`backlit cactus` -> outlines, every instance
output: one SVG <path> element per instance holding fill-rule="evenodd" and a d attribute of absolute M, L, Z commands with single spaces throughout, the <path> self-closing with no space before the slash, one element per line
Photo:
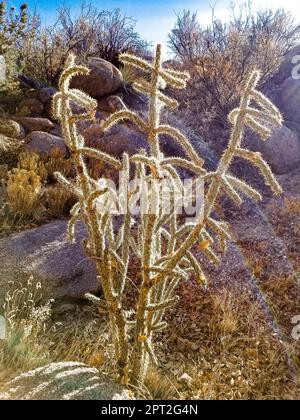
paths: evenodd
<path fill-rule="evenodd" d="M 220 260 L 214 248 L 216 239 L 221 250 L 226 250 L 226 244 L 230 237 L 228 225 L 211 217 L 220 191 L 225 192 L 236 204 L 241 204 L 243 199 L 241 193 L 256 200 L 262 199 L 258 191 L 228 173 L 234 156 L 245 158 L 259 168 L 266 181 L 275 193 L 279 194 L 281 190 L 269 167 L 260 154 L 242 148 L 244 127 L 248 126 L 260 134 L 264 140 L 270 133 L 268 124 L 280 125 L 282 121 L 280 113 L 256 88 L 259 78 L 258 71 L 252 72 L 245 84 L 241 97 L 240 107 L 228 116 L 233 127 L 228 145 L 215 172 L 207 172 L 203 167 L 203 160 L 194 149 L 187 138 L 178 129 L 160 123 L 162 107 L 176 107 L 177 103 L 162 92 L 167 85 L 180 89 L 184 88 L 189 76 L 185 73 L 162 68 L 161 47 L 157 46 L 153 64 L 128 54 L 122 54 L 119 59 L 128 66 L 133 66 L 145 73 L 145 81 L 136 83 L 134 87 L 149 96 L 148 116 L 144 119 L 136 113 L 126 109 L 112 114 L 103 124 L 104 132 L 122 120 L 128 120 L 145 133 L 148 140 L 150 153 L 142 152 L 130 157 L 125 152 L 121 160 L 85 146 L 83 137 L 77 133 L 76 123 L 81 120 L 93 120 L 97 103 L 83 92 L 69 88 L 71 78 L 78 74 L 87 74 L 87 68 L 75 64 L 74 56 L 70 56 L 61 77 L 59 87 L 60 91 L 54 98 L 53 106 L 54 114 L 62 123 L 64 135 L 77 171 L 76 182 L 72 183 L 59 173 L 56 178 L 78 197 L 78 201 L 72 210 L 72 216 L 69 225 L 68 234 L 71 241 L 76 240 L 75 228 L 77 221 L 82 220 L 87 227 L 88 237 L 82 244 L 86 254 L 95 261 L 103 291 L 105 302 L 94 296 L 88 295 L 88 299 L 105 309 L 109 314 L 117 364 L 121 380 L 125 383 L 129 380 L 134 384 L 144 381 L 149 363 L 158 364 L 153 344 L 156 333 L 167 327 L 164 317 L 165 311 L 175 305 L 178 300 L 175 290 L 181 280 L 188 280 L 192 274 L 201 284 L 206 285 L 206 278 L 201 266 L 191 249 L 196 244 L 213 264 L 218 264 Z M 186 168 L 195 173 L 194 181 L 200 180 L 208 187 L 201 210 L 193 223 L 182 222 L 178 216 L 177 190 L 183 191 L 187 197 L 193 197 L 193 192 L 187 189 L 179 175 L 178 167 Z M 84 159 L 86 155 L 101 160 L 123 172 L 120 188 L 123 192 L 123 197 L 117 196 L 115 191 L 108 186 L 104 186 L 101 179 L 96 181 L 89 176 Z M 140 259 L 141 281 L 136 305 L 129 311 L 124 308 L 124 298 L 127 292 L 128 270 L 133 257 Z M 136 187 L 140 193 L 144 192 L 152 199 L 146 203 L 140 218 L 136 220 L 129 210 L 132 194 L 127 188 L 133 168 L 135 180 L 143 181 Z M 99 200 L 107 194 L 121 206 L 125 197 L 126 207 L 118 230 L 114 225 L 115 215 L 108 211 L 99 211 Z M 185 157 L 165 157 L 160 148 L 160 135 L 170 135 L 182 148 Z M 170 202 L 167 212 L 159 185 L 162 180 L 166 181 Z M 73 102 L 85 109 L 85 113 L 76 116 L 69 105 Z M 258 104 L 260 109 L 251 107 L 252 100 Z"/>

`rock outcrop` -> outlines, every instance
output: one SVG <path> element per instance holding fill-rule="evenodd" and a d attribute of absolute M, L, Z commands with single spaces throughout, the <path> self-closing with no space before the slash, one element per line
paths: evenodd
<path fill-rule="evenodd" d="M 280 93 L 278 99 L 278 104 L 282 112 L 285 119 L 291 121 L 299 122 L 300 118 L 300 79 L 294 79 L 291 77 L 284 81 L 284 82 L 281 86 Z"/>
<path fill-rule="evenodd" d="M 70 244 L 67 240 L 66 232 L 67 226 L 67 221 L 63 220 L 57 220 L 45 225 L 13 235 L 0 241 L 0 257 L 1 261 L 0 270 L 0 307 L 4 302 L 4 296 L 10 288 L 9 281 L 13 281 L 17 284 L 25 284 L 29 277 L 32 275 L 36 281 L 41 282 L 43 298 L 46 301 L 52 297 L 56 300 L 63 299 L 69 300 L 83 298 L 85 293 L 89 292 L 94 293 L 99 292 L 100 287 L 98 281 L 94 263 L 86 257 L 80 245 L 80 241 L 85 238 L 85 228 L 80 224 L 77 229 L 77 235 L 78 241 L 74 244 Z"/>
<path fill-rule="evenodd" d="M 14 120 L 18 123 L 23 127 L 27 134 L 36 131 L 50 132 L 54 127 L 54 125 L 49 119 L 45 118 L 37 117 L 38 118 L 30 117 L 14 117 Z"/>
<path fill-rule="evenodd" d="M 281 84 L 287 79 L 293 76 L 297 72 L 295 68 L 300 61 L 300 45 L 297 45 L 288 53 L 280 67 L 278 72 L 275 76 L 275 80 L 277 84 Z M 299 75 L 299 70 L 298 73 Z"/>
<path fill-rule="evenodd" d="M 68 149 L 63 138 L 58 137 L 41 131 L 34 131 L 27 136 L 24 141 L 24 145 L 22 147 L 22 152 L 33 152 L 38 154 L 41 158 L 45 160 L 51 158 L 56 158 L 60 157 L 63 158 L 68 156 Z"/>
<path fill-rule="evenodd" d="M 20 116 L 40 117 L 44 111 L 44 107 L 43 103 L 37 98 L 33 97 L 31 98 L 26 98 L 22 100 L 18 107 L 17 111 L 17 115 Z"/>
<path fill-rule="evenodd" d="M 296 168 L 300 163 L 300 141 L 297 134 L 286 126 L 280 127 L 272 127 L 271 129 L 272 133 L 269 139 L 264 142 L 258 139 L 249 138 L 249 147 L 253 150 L 260 152 L 271 167 L 273 172 L 277 175 L 285 174 Z"/>
<path fill-rule="evenodd" d="M 89 61 L 88 66 L 90 69 L 89 75 L 85 76 L 80 75 L 76 77 L 72 80 L 72 87 L 83 90 L 91 96 L 97 99 L 114 93 L 122 86 L 123 82 L 123 78 L 121 72 L 112 64 L 107 61 L 100 58 L 90 58 Z"/>

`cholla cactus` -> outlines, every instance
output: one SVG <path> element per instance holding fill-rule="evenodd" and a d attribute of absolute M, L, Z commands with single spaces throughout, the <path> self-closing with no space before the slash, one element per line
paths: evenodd
<path fill-rule="evenodd" d="M 102 124 L 105 131 L 122 120 L 129 120 L 146 133 L 149 144 L 150 154 L 140 153 L 129 158 L 126 153 L 120 161 L 102 152 L 86 147 L 83 138 L 77 133 L 76 122 L 83 119 L 93 119 L 96 102 L 81 91 L 68 88 L 71 78 L 78 73 L 87 75 L 88 69 L 74 64 L 74 57 L 70 56 L 60 80 L 60 91 L 54 98 L 54 114 L 61 119 L 65 138 L 77 170 L 76 184 L 71 183 L 58 173 L 57 178 L 78 197 L 78 203 L 74 206 L 69 226 L 69 238 L 75 240 L 75 224 L 80 218 L 87 225 L 88 239 L 82 242 L 87 255 L 95 261 L 103 289 L 105 302 L 92 295 L 86 297 L 109 312 L 119 374 L 125 383 L 129 378 L 134 385 L 144 380 L 150 362 L 158 365 L 153 346 L 154 335 L 165 328 L 164 314 L 167 309 L 174 306 L 178 300 L 175 290 L 180 281 L 189 278 L 192 272 L 201 284 L 206 285 L 206 278 L 199 262 L 191 250 L 196 243 L 214 265 L 220 261 L 213 247 L 216 238 L 223 251 L 230 236 L 227 224 L 211 217 L 215 202 L 222 189 L 237 205 L 242 203 L 242 193 L 258 201 L 262 196 L 250 186 L 229 174 L 231 161 L 236 156 L 243 157 L 258 167 L 275 193 L 279 194 L 281 189 L 261 155 L 242 148 L 243 132 L 246 125 L 252 128 L 265 139 L 270 133 L 265 124 L 281 124 L 282 118 L 278 111 L 256 88 L 260 74 L 255 70 L 249 77 L 242 92 L 240 107 L 232 112 L 229 117 L 233 127 L 231 138 L 215 172 L 207 172 L 203 167 L 203 160 L 195 151 L 186 137 L 175 128 L 159 123 L 162 106 L 175 107 L 177 102 L 162 93 L 167 84 L 175 88 L 184 88 L 188 78 L 188 74 L 162 68 L 161 47 L 158 45 L 153 65 L 133 55 L 123 54 L 119 57 L 126 65 L 137 67 L 144 72 L 150 82 L 143 81 L 135 84 L 135 88 L 149 95 L 148 117 L 143 119 L 138 114 L 126 109 L 113 114 Z M 115 192 L 89 177 L 83 156 L 89 156 L 106 162 L 125 173 L 121 182 L 128 200 L 122 225 L 116 234 L 113 223 L 113 215 L 108 211 L 100 212 L 97 205 L 99 199 L 109 192 L 121 205 L 121 200 L 115 196 Z M 177 171 L 178 167 L 186 168 L 195 173 L 195 179 L 206 182 L 208 189 L 203 206 L 194 223 L 181 222 L 177 215 L 178 206 L 177 195 L 178 189 L 193 198 L 192 192 L 185 187 Z M 123 304 L 131 255 L 140 258 L 142 277 L 136 305 L 131 311 L 126 311 Z M 142 181 L 137 188 L 139 192 L 151 197 L 144 206 L 138 226 L 130 211 L 130 199 L 133 194 L 124 187 L 130 182 L 130 166 L 135 167 L 134 179 Z M 160 135 L 169 135 L 179 143 L 185 153 L 185 158 L 165 157 L 160 149 Z M 166 209 L 159 185 L 160 180 L 165 180 L 170 198 L 171 205 Z M 70 105 L 71 101 L 86 109 L 86 114 L 74 115 Z M 259 104 L 260 110 L 250 106 L 252 100 Z"/>

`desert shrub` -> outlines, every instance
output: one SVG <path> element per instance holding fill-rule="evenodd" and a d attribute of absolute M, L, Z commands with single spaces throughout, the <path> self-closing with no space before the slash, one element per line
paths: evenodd
<path fill-rule="evenodd" d="M 34 172 L 40 177 L 42 184 L 54 182 L 54 173 L 58 171 L 68 178 L 72 176 L 74 172 L 72 161 L 69 159 L 62 158 L 61 155 L 60 150 L 54 148 L 52 152 L 52 157 L 45 161 L 43 161 L 37 153 L 31 152 L 23 152 L 18 155 L 18 161 L 17 166 L 19 169 L 23 169 Z"/>
<path fill-rule="evenodd" d="M 14 121 L 9 119 L 1 118 L 0 121 L 1 133 L 2 133 L 11 138 L 19 139 L 20 138 L 21 130 L 20 125 Z"/>
<path fill-rule="evenodd" d="M 0 6 L 0 23 L 1 27 L 0 40 L 0 54 L 4 54 L 11 48 L 16 45 L 17 42 L 20 37 L 24 36 L 24 32 L 26 27 L 27 19 L 27 11 L 28 7 L 25 3 L 20 6 L 20 12 L 17 16 L 14 6 L 7 10 L 6 2 L 1 1 Z"/>
<path fill-rule="evenodd" d="M 40 28 L 36 35 L 26 46 L 23 52 L 24 68 L 23 70 L 24 74 L 29 75 L 40 82 L 49 84 L 50 85 L 54 85 L 62 68 L 65 57 L 68 51 L 68 46 L 64 45 L 60 40 L 59 33 L 55 34 L 55 29 L 51 27 Z"/>
<path fill-rule="evenodd" d="M 75 17 L 67 7 L 61 7 L 57 12 L 57 20 L 55 25 L 44 28 L 40 28 L 37 32 L 35 37 L 28 42 L 24 51 L 24 60 L 25 62 L 24 73 L 51 85 L 56 85 L 60 74 L 63 68 L 66 58 L 70 52 L 74 52 L 77 56 L 80 62 L 85 63 L 89 57 L 94 56 L 103 58 L 118 65 L 118 54 L 122 52 L 127 51 L 138 53 L 146 48 L 148 44 L 143 40 L 135 30 L 135 22 L 132 18 L 122 14 L 120 10 L 116 9 L 111 11 L 99 11 L 90 3 L 82 3 L 80 13 Z"/>
<path fill-rule="evenodd" d="M 237 104 L 242 83 L 245 77 L 253 67 L 260 68 L 261 73 L 260 86 L 263 87 L 266 81 L 276 72 L 284 57 L 299 39 L 300 31 L 300 25 L 295 24 L 290 14 L 282 10 L 264 10 L 254 13 L 249 5 L 243 5 L 238 12 L 233 6 L 229 23 L 223 23 L 213 17 L 211 25 L 206 28 L 200 24 L 197 14 L 185 10 L 177 16 L 177 21 L 169 36 L 169 47 L 182 66 L 190 72 L 192 76 L 183 99 L 189 124 L 199 129 L 204 120 L 217 121 L 223 125 L 227 123 L 227 114 Z"/>
<path fill-rule="evenodd" d="M 177 129 L 160 123 L 161 111 L 163 107 L 177 108 L 178 102 L 162 93 L 167 85 L 179 89 L 185 88 L 189 74 L 163 68 L 160 45 L 158 44 L 153 64 L 130 54 L 122 54 L 119 59 L 126 64 L 138 68 L 145 73 L 145 80 L 134 84 L 134 88 L 145 93 L 150 98 L 148 115 L 143 118 L 134 112 L 126 109 L 111 114 L 102 126 L 105 132 L 120 121 L 129 120 L 147 135 L 150 151 L 147 155 L 145 151 L 130 157 L 125 152 L 121 161 L 100 151 L 84 146 L 84 138 L 77 133 L 76 122 L 83 119 L 93 120 L 97 102 L 82 92 L 70 89 L 70 81 L 74 75 L 88 73 L 88 69 L 82 66 L 75 65 L 75 56 L 69 56 L 59 82 L 59 92 L 54 96 L 53 107 L 54 115 L 61 121 L 77 174 L 75 183 L 56 173 L 57 179 L 77 197 L 78 201 L 72 209 L 68 229 L 68 237 L 73 243 L 76 239 L 75 225 L 80 219 L 86 224 L 89 235 L 82 243 L 87 256 L 94 260 L 103 291 L 104 301 L 92 295 L 86 296 L 109 315 L 117 369 L 122 383 L 130 381 L 136 385 L 144 382 L 150 364 L 159 365 L 154 349 L 154 337 L 167 326 L 164 317 L 166 311 L 177 303 L 176 289 L 181 279 L 190 279 L 191 273 L 199 284 L 206 285 L 206 276 L 192 250 L 195 245 L 214 264 L 221 262 L 217 252 L 225 250 L 230 236 L 227 224 L 212 217 L 215 205 L 221 191 L 227 194 L 232 201 L 238 205 L 243 202 L 242 193 L 254 200 L 261 200 L 262 196 L 251 186 L 229 174 L 232 160 L 237 156 L 257 167 L 275 194 L 280 194 L 282 190 L 261 154 L 244 149 L 242 145 L 244 130 L 246 126 L 258 133 L 262 139 L 267 139 L 271 132 L 266 126 L 271 123 L 279 127 L 282 123 L 282 116 L 270 101 L 256 89 L 261 74 L 254 69 L 244 82 L 240 94 L 240 105 L 230 113 L 229 118 L 232 130 L 228 145 L 215 172 L 207 172 L 203 167 L 204 161 L 196 152 L 186 137 Z M 193 222 L 189 223 L 177 213 L 182 206 L 178 194 L 178 188 L 185 198 L 195 198 L 195 194 L 184 184 L 177 171 L 179 167 L 187 168 L 205 183 L 207 190 L 200 210 Z M 86 164 L 86 157 L 100 160 L 123 172 L 119 194 L 101 178 L 96 182 L 90 177 Z M 124 305 L 128 290 L 129 269 L 134 258 L 138 260 L 140 266 L 137 300 L 130 309 Z M 186 158 L 166 158 L 160 150 L 160 135 L 170 135 L 185 150 Z M 132 198 L 137 192 L 142 203 L 141 217 L 137 221 L 132 213 Z M 123 215 L 123 219 L 118 218 L 118 230 L 114 230 L 115 208 L 106 205 L 112 198 Z M 71 110 L 70 101 L 86 109 L 86 114 L 74 115 Z M 133 168 L 135 185 L 131 192 L 128 187 Z M 165 180 L 162 192 L 158 183 Z M 251 106 L 251 101 L 258 105 L 259 109 Z M 167 194 L 171 202 L 166 203 L 165 198 Z"/>
<path fill-rule="evenodd" d="M 34 214 L 40 205 L 39 200 L 42 188 L 41 178 L 35 171 L 18 168 L 16 168 L 9 172 L 5 190 L 6 196 L 6 201 L 9 209 L 18 220 L 27 220 L 33 218 Z"/>
<path fill-rule="evenodd" d="M 19 154 L 18 165 L 18 169 L 23 170 L 25 170 L 29 172 L 34 172 L 40 179 L 43 183 L 47 180 L 48 174 L 47 169 L 46 169 L 44 164 L 40 159 L 39 155 L 35 153 L 31 152 L 23 152 Z"/>
<path fill-rule="evenodd" d="M 64 176 L 68 177 L 74 173 L 73 165 L 70 159 L 64 159 L 59 157 L 50 159 L 46 162 L 42 161 L 39 155 L 33 152 L 22 152 L 17 154 L 16 161 L 13 165 L 5 163 L 0 164 L 0 176 L 1 186 L 4 191 L 4 196 L 0 204 L 0 214 L 2 230 L 9 230 L 13 228 L 20 228 L 29 222 L 39 223 L 47 217 L 53 218 L 69 215 L 70 210 L 76 201 L 74 195 L 72 194 L 62 186 L 57 184 L 54 177 L 55 172 L 60 171 Z"/>

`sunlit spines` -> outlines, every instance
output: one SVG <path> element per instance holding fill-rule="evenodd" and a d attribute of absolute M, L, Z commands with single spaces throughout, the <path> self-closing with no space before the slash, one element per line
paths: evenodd
<path fill-rule="evenodd" d="M 135 113 L 135 112 L 124 110 L 113 113 L 109 116 L 102 124 L 103 131 L 107 131 L 115 125 L 123 121 L 127 120 L 133 123 L 139 128 L 144 131 L 148 130 L 147 129 L 147 125 L 144 120 Z"/>
<path fill-rule="evenodd" d="M 216 171 L 208 173 L 203 167 L 203 162 L 185 136 L 178 130 L 160 123 L 162 102 L 172 104 L 172 99 L 164 97 L 162 91 L 166 85 L 183 89 L 188 79 L 187 74 L 163 68 L 160 45 L 158 47 L 152 64 L 128 54 L 121 55 L 121 60 L 142 70 L 148 80 L 139 84 L 149 97 L 148 115 L 144 117 L 126 109 L 112 114 L 102 125 L 104 132 L 116 124 L 126 120 L 135 124 L 148 140 L 150 152 L 141 152 L 130 158 L 125 154 L 121 162 L 110 156 L 86 147 L 76 130 L 76 119 L 68 103 L 77 101 L 89 108 L 94 104 L 80 92 L 69 90 L 68 84 L 73 73 L 71 69 L 66 69 L 62 90 L 55 106 L 56 110 L 63 113 L 62 123 L 65 127 L 64 131 L 72 148 L 72 155 L 78 170 L 76 185 L 80 199 L 80 215 L 86 224 L 90 238 L 83 245 L 87 254 L 95 261 L 103 289 L 111 324 L 116 358 L 121 380 L 127 380 L 129 374 L 134 385 L 144 381 L 149 361 L 156 362 L 153 345 L 153 333 L 164 326 L 163 319 L 164 311 L 176 303 L 175 291 L 181 279 L 188 280 L 192 270 L 198 282 L 205 285 L 206 281 L 201 265 L 191 250 L 194 246 L 214 264 L 220 263 L 218 244 L 223 252 L 230 237 L 227 225 L 211 218 L 221 189 L 238 204 L 242 203 L 244 194 L 252 199 L 261 200 L 261 195 L 252 187 L 230 174 L 231 161 L 237 156 L 243 157 L 258 166 L 267 181 L 278 194 L 281 190 L 270 169 L 259 154 L 241 149 L 245 127 L 251 125 L 265 138 L 269 132 L 268 123 L 281 123 L 281 117 L 270 102 L 255 90 L 259 80 L 259 72 L 250 73 L 241 93 L 240 107 L 231 113 L 232 132 L 227 149 L 222 156 Z M 84 160 L 85 156 L 98 158 L 118 169 L 125 169 L 125 179 L 120 184 L 129 184 L 130 175 L 129 166 L 135 166 L 134 176 L 142 178 L 148 192 L 152 181 L 167 180 L 172 203 L 168 213 L 163 207 L 158 185 L 155 186 L 153 208 L 148 206 L 136 224 L 137 228 L 134 234 L 131 229 L 131 216 L 126 212 L 118 232 L 114 231 L 112 215 L 108 213 L 100 213 L 95 201 L 102 193 L 96 181 L 89 177 Z M 193 223 L 182 227 L 178 224 L 177 211 L 180 204 L 175 199 L 175 190 L 184 186 L 177 165 L 196 173 L 196 179 L 201 178 L 208 188 L 202 210 Z M 129 319 L 123 305 L 123 299 L 131 252 L 139 259 L 142 277 L 133 319 Z M 184 149 L 185 157 L 165 157 L 160 149 L 159 139 L 161 135 L 169 135 Z M 250 108 L 251 100 L 255 101 L 261 109 Z M 133 342 L 132 357 L 128 359 L 128 349 Z M 88 111 L 77 119 L 91 116 Z M 79 213 L 73 213 L 73 222 Z"/>

